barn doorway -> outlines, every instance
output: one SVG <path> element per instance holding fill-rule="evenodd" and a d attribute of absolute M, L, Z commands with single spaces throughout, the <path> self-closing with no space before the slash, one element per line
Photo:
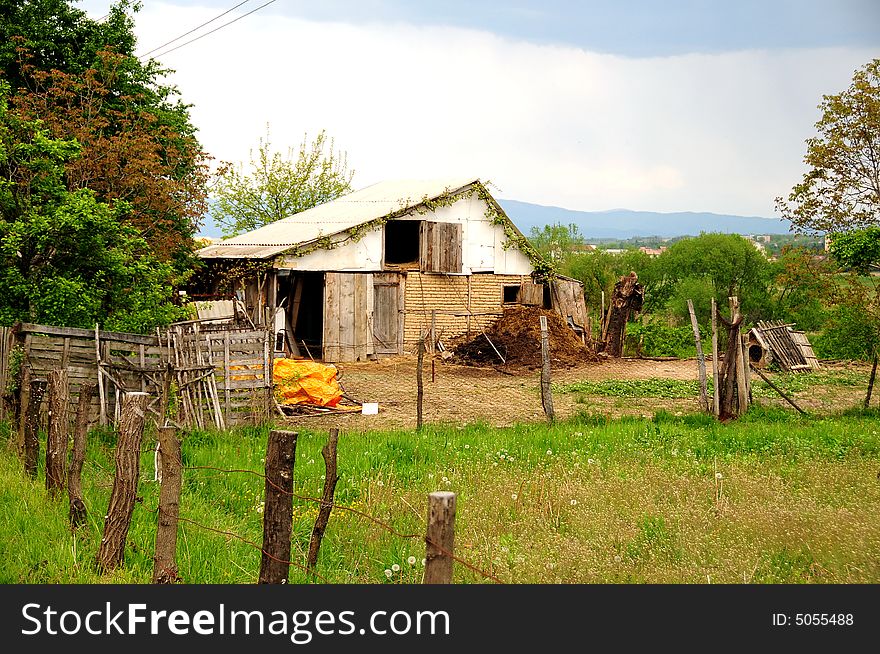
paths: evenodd
<path fill-rule="evenodd" d="M 284 283 L 284 277 L 279 277 L 279 302 L 283 301 L 286 321 L 286 348 L 295 356 L 306 358 L 321 358 L 323 343 L 323 320 L 324 274 L 320 272 L 291 272 Z"/>

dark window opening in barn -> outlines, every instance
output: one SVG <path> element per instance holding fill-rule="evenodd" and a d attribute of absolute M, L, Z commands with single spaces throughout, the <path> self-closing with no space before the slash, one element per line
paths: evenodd
<path fill-rule="evenodd" d="M 503 303 L 507 304 L 516 303 L 518 302 L 519 293 L 521 286 L 517 284 L 518 285 L 503 285 Z"/>
<path fill-rule="evenodd" d="M 420 221 L 412 220 L 394 220 L 385 223 L 384 234 L 385 265 L 404 266 L 410 265 L 418 267 L 420 248 Z"/>
<path fill-rule="evenodd" d="M 323 345 L 323 322 L 324 276 L 323 272 L 297 272 L 286 276 L 279 276 L 278 302 L 283 302 L 285 317 L 285 349 L 293 355 L 305 358 L 320 357 Z"/>
<path fill-rule="evenodd" d="M 543 285 L 543 309 L 552 309 L 553 305 L 552 302 L 552 298 L 550 284 L 548 283 Z"/>

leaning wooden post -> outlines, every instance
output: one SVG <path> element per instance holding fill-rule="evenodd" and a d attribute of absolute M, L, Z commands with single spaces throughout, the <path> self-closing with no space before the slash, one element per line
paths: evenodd
<path fill-rule="evenodd" d="M 743 361 L 742 340 L 740 336 L 740 327 L 731 332 L 731 337 L 735 339 L 735 347 L 734 354 L 735 358 L 733 362 L 736 382 L 736 389 L 738 406 L 737 415 L 741 415 L 745 413 L 748 408 L 749 404 L 747 385 Z M 729 298 L 731 317 L 732 322 L 740 321 L 741 317 L 738 297 L 734 296 Z"/>
<path fill-rule="evenodd" d="M 292 494 L 297 432 L 271 430 L 268 439 L 265 464 L 265 494 L 262 555 L 258 583 L 263 584 L 282 584 L 288 582 L 291 551 L 292 511 Z"/>
<path fill-rule="evenodd" d="M 417 430 L 421 430 L 423 425 L 423 366 L 425 346 L 425 342 L 424 333 L 420 337 L 418 345 L 417 364 Z"/>
<path fill-rule="evenodd" d="M 152 581 L 155 584 L 171 584 L 179 580 L 176 558 L 182 462 L 180 444 L 175 427 L 163 427 L 158 428 L 158 437 L 161 456 L 161 478 L 155 546 L 154 569 Z"/>
<path fill-rule="evenodd" d="M 806 416 L 808 414 L 804 410 L 795 403 L 794 400 L 779 388 L 758 369 L 753 367 L 754 372 L 781 396 L 785 400 L 801 414 Z"/>
<path fill-rule="evenodd" d="M 541 315 L 540 318 L 542 363 L 541 380 L 540 384 L 541 388 L 541 393 L 542 405 L 548 421 L 552 423 L 555 419 L 555 414 L 553 404 L 551 389 L 551 367 L 549 347 L 549 334 L 546 315 Z"/>
<path fill-rule="evenodd" d="M 692 328 L 695 340 L 697 356 L 700 387 L 700 395 L 701 405 L 704 411 L 708 412 L 709 408 L 707 390 L 707 383 L 705 359 L 702 348 L 699 327 L 696 317 L 692 300 L 688 298 L 687 302 Z"/>
<path fill-rule="evenodd" d="M 74 530 L 86 523 L 87 511 L 82 492 L 81 474 L 86 452 L 90 405 L 96 389 L 96 383 L 87 382 L 80 385 L 77 409 L 74 426 L 72 455 L 68 471 L 69 517 L 71 528 Z"/>
<path fill-rule="evenodd" d="M 714 415 L 718 416 L 720 412 L 720 394 L 719 371 L 719 363 L 718 358 L 719 354 L 718 345 L 717 316 L 717 305 L 714 296 L 711 301 L 712 350 L 713 397 L 713 411 Z"/>
<path fill-rule="evenodd" d="M 752 401 L 752 390 L 750 369 L 751 367 L 748 342 L 748 336 L 745 332 L 741 334 L 742 344 L 742 352 L 743 362 L 742 360 L 743 367 L 746 393 L 748 405 L 750 405 Z"/>
<path fill-rule="evenodd" d="M 332 428 L 329 432 L 328 443 L 321 449 L 325 464 L 325 478 L 322 499 L 311 537 L 307 560 L 307 567 L 313 571 L 317 563 L 321 542 L 329 520 L 333 505 L 335 489 L 339 478 L 337 474 L 337 457 L 338 429 Z"/>
<path fill-rule="evenodd" d="M 452 584 L 454 541 L 454 530 L 456 507 L 456 494 L 448 491 L 440 491 L 428 494 L 429 502 L 428 521 L 426 539 L 426 557 L 424 579 L 424 584 Z"/>
<path fill-rule="evenodd" d="M 65 487 L 69 433 L 69 423 L 68 414 L 69 394 L 67 370 L 56 369 L 50 372 L 48 384 L 49 400 L 49 410 L 48 431 L 46 453 L 46 488 L 50 496 L 56 497 Z"/>
<path fill-rule="evenodd" d="M 26 474 L 32 478 L 36 478 L 37 474 L 40 444 L 38 435 L 40 422 L 40 409 L 48 382 L 41 380 L 30 380 L 29 385 L 29 393 L 26 403 L 21 412 L 24 452 L 24 467 Z"/>
<path fill-rule="evenodd" d="M 115 475 L 104 526 L 103 535 L 96 558 L 97 570 L 102 573 L 110 572 L 124 562 L 124 550 L 136 498 L 139 474 L 140 451 L 149 394 L 140 392 L 130 392 L 123 395 L 121 415 L 118 427 L 119 434 L 115 451 Z"/>
<path fill-rule="evenodd" d="M 864 402 L 864 407 L 865 409 L 869 408 L 876 376 L 878 364 L 878 354 L 876 349 L 873 358 L 872 370 L 871 371 L 866 396 Z"/>
<path fill-rule="evenodd" d="M 99 396 L 100 418 L 100 424 L 103 426 L 107 424 L 106 404 L 105 389 L 103 375 L 100 347 L 100 337 L 99 324 L 95 323 L 95 330 L 96 365 L 97 371 L 97 380 Z"/>

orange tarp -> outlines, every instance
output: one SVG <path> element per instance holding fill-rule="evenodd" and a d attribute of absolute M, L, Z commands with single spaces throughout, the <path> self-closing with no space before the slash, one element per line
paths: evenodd
<path fill-rule="evenodd" d="M 335 407 L 342 398 L 342 390 L 336 378 L 337 370 L 334 366 L 310 361 L 276 358 L 274 362 L 273 375 L 276 396 L 280 404 L 294 405 L 299 404 L 311 404 L 320 406 Z"/>

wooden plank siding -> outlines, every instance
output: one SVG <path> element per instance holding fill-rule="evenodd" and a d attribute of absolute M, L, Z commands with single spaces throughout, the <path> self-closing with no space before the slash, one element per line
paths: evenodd
<path fill-rule="evenodd" d="M 323 357 L 325 361 L 339 362 L 360 361 L 366 360 L 374 351 L 372 328 L 373 320 L 373 275 L 368 273 L 345 273 L 329 272 L 325 274 L 324 301 Z"/>
<path fill-rule="evenodd" d="M 462 236 L 463 231 L 461 223 L 441 223 L 429 221 L 422 221 L 420 228 L 420 269 L 424 272 L 453 273 L 462 273 L 463 269 Z"/>
<path fill-rule="evenodd" d="M 215 381 L 222 398 L 224 418 L 227 425 L 249 422 L 255 401 L 265 405 L 266 376 L 271 376 L 271 362 L 267 361 L 265 352 L 266 334 L 264 330 L 187 333 L 177 340 L 187 351 L 188 363 L 214 366 Z M 169 344 L 172 340 L 170 332 L 161 333 L 159 337 L 115 332 L 98 331 L 106 388 L 106 413 L 112 419 L 116 415 L 121 394 L 116 392 L 118 384 L 125 391 L 143 391 L 155 396 L 159 394 L 166 362 L 188 365 L 177 360 Z M 98 377 L 94 331 L 23 323 L 20 327 L 25 347 L 24 367 L 30 379 L 46 379 L 51 371 L 59 367 L 67 369 L 70 385 L 70 412 L 74 415 L 81 385 L 86 382 L 96 382 Z M 5 379 L 8 369 L 8 358 L 3 359 L 2 343 L 12 330 L 4 327 L 0 332 L 0 376 Z M 100 412 L 100 401 L 96 393 L 90 408 L 91 423 L 96 421 Z M 207 412 L 210 398 L 202 394 L 195 408 Z"/>
<path fill-rule="evenodd" d="M 0 327 L 0 395 L 4 396 L 4 400 L 0 400 L 0 420 L 4 420 L 13 417 L 8 415 L 10 407 L 5 399 L 6 394 L 10 379 L 9 380 L 10 371 L 9 371 L 12 354 L 13 349 L 15 345 L 15 338 L 11 327 Z"/>
<path fill-rule="evenodd" d="M 542 284 L 537 284 L 529 280 L 522 282 L 517 298 L 518 303 L 531 306 L 543 306 L 544 300 L 544 292 L 545 286 Z"/>
<path fill-rule="evenodd" d="M 583 327 L 587 325 L 587 314 L 582 285 L 577 281 L 558 278 L 551 282 L 551 288 L 552 308 L 565 319 L 570 316 L 576 325 Z"/>
<path fill-rule="evenodd" d="M 405 275 L 398 273 L 374 273 L 373 278 L 373 332 L 375 353 L 379 357 L 393 355 L 400 355 L 404 353 L 404 319 Z"/>

